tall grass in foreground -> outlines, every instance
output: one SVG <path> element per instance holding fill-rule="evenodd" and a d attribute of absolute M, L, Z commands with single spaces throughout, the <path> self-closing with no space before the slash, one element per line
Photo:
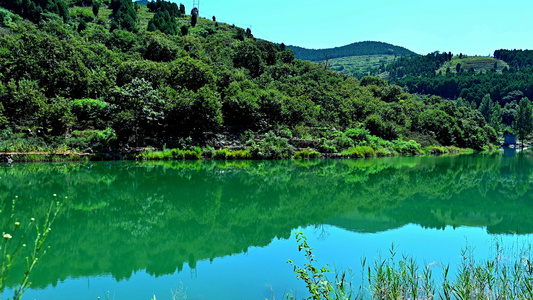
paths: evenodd
<path fill-rule="evenodd" d="M 456 274 L 450 274 L 450 266 L 439 267 L 432 264 L 423 267 L 411 256 L 404 255 L 398 258 L 395 248 L 391 248 L 389 257 L 376 259 L 372 266 L 367 266 L 366 259 L 362 259 L 362 278 L 360 283 L 356 285 L 348 277 L 346 272 L 337 272 L 332 280 L 328 266 L 320 267 L 316 266 L 317 261 L 314 257 L 311 248 L 302 232 L 298 232 L 296 236 L 299 246 L 299 250 L 304 252 L 307 263 L 302 267 L 295 265 L 292 260 L 287 261 L 293 266 L 297 278 L 304 281 L 310 296 L 306 299 L 447 299 L 533 299 L 533 265 L 530 245 L 510 254 L 506 252 L 500 244 L 496 242 L 494 258 L 478 261 L 474 256 L 473 249 L 469 247 L 461 251 L 462 259 Z M 286 299 L 295 299 L 292 295 L 288 294 Z M 434 270 L 440 270 L 439 274 L 435 274 Z"/>
<path fill-rule="evenodd" d="M 60 202 L 52 203 L 41 227 L 33 217 L 29 220 L 16 220 L 15 209 L 18 197 L 12 200 L 11 208 L 11 212 L 7 212 L 0 210 L 0 217 L 4 220 L 1 225 L 2 235 L 0 245 L 0 255 L 2 260 L 0 266 L 0 293 L 4 292 L 5 282 L 10 274 L 11 268 L 14 262 L 25 249 L 29 247 L 29 254 L 25 258 L 27 263 L 26 268 L 18 286 L 14 288 L 13 298 L 7 298 L 10 299 L 19 300 L 31 285 L 29 277 L 38 261 L 45 255 L 49 248 L 44 246 L 44 244 L 51 230 L 51 226 L 59 212 L 60 206 Z M 24 238 L 30 234 L 33 229 L 35 229 L 35 238 L 32 245 L 25 245 Z"/>

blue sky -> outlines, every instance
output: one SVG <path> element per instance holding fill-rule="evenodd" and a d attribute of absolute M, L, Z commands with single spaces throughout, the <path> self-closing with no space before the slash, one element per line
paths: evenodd
<path fill-rule="evenodd" d="M 381 41 L 405 47 L 419 54 L 425 54 L 435 51 L 449 51 L 471 55 L 490 55 L 497 49 L 533 49 L 533 1 L 515 0 L 502 1 L 456 0 L 435 1 L 431 0 L 374 0 L 358 1 L 296 0 L 290 1 L 272 0 L 268 1 L 218 0 L 200 0 L 200 16 L 210 18 L 214 15 L 220 21 L 246 28 L 250 26 L 255 37 L 275 42 L 315 49 L 335 47 L 361 41 Z M 189 13 L 194 1 L 181 1 Z"/>

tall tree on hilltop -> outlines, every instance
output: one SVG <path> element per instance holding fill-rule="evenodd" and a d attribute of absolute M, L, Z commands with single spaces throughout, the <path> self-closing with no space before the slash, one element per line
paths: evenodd
<path fill-rule="evenodd" d="M 195 27 L 195 26 L 197 22 L 197 16 L 194 12 L 191 16 L 191 27 Z"/>

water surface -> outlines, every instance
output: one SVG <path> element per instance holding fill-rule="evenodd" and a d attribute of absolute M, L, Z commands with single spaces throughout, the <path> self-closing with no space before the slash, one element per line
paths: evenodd
<path fill-rule="evenodd" d="M 525 152 L 516 156 L 496 155 L 469 155 L 442 157 L 383 158 L 358 160 L 187 162 L 108 162 L 17 164 L 0 169 L 0 197 L 5 208 L 16 195 L 19 200 L 16 212 L 21 219 L 44 216 L 52 200 L 67 198 L 48 241 L 52 249 L 38 265 L 32 277 L 33 284 L 24 299 L 106 299 L 150 299 L 154 293 L 158 299 L 172 299 L 172 292 L 186 293 L 188 299 L 280 299 L 288 292 L 300 297 L 306 296 L 303 282 L 298 282 L 287 259 L 301 265 L 305 262 L 294 238 L 296 230 L 304 232 L 320 264 L 351 270 L 355 282 L 359 279 L 361 257 L 367 257 L 370 263 L 376 256 L 387 256 L 393 243 L 398 252 L 411 254 L 422 263 L 458 264 L 461 250 L 467 245 L 475 247 L 477 257 L 488 257 L 493 251 L 494 240 L 511 247 L 528 242 L 533 228 L 533 157 Z M 19 278 L 13 274 L 2 297 L 7 298 Z M 23 267 L 21 259 L 13 271 L 15 275 Z"/>

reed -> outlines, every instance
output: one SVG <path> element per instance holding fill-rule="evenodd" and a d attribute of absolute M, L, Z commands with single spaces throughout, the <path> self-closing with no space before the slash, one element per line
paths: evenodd
<path fill-rule="evenodd" d="M 510 250 L 503 247 L 499 242 L 495 242 L 495 250 L 492 257 L 480 260 L 476 259 L 472 247 L 467 247 L 461 251 L 462 260 L 455 274 L 450 274 L 450 265 L 437 267 L 437 264 L 421 265 L 412 256 L 406 255 L 398 256 L 397 251 L 393 245 L 389 251 L 389 256 L 384 258 L 378 257 L 372 266 L 367 266 L 365 257 L 361 260 L 362 270 L 362 279 L 360 285 L 354 285 L 345 271 L 331 274 L 327 265 L 323 267 L 316 266 L 317 262 L 312 253 L 312 249 L 300 231 L 296 236 L 300 251 L 303 251 L 308 262 L 302 267 L 295 265 L 293 261 L 287 261 L 294 267 L 294 271 L 298 279 L 302 279 L 306 284 L 310 299 L 316 300 L 321 299 L 441 299 L 449 300 L 454 299 L 464 300 L 469 299 L 533 299 L 533 262 L 531 252 L 531 245 L 524 246 L 517 250 Z M 287 294 L 286 299 L 295 299 L 292 295 Z"/>
<path fill-rule="evenodd" d="M 4 289 L 6 280 L 10 275 L 11 268 L 13 264 L 26 249 L 29 249 L 29 253 L 26 257 L 26 269 L 18 286 L 14 288 L 14 292 L 13 297 L 7 299 L 19 300 L 31 285 L 29 279 L 30 275 L 38 262 L 47 252 L 49 248 L 45 246 L 45 242 L 51 231 L 51 227 L 57 216 L 61 206 L 60 202 L 52 202 L 44 221 L 41 226 L 33 217 L 29 220 L 17 220 L 15 210 L 18 198 L 16 195 L 11 204 L 11 212 L 5 212 L 0 210 L 0 215 L 4 221 L 2 225 L 2 235 L 0 245 L 0 255 L 2 260 L 0 266 L 0 294 Z M 35 229 L 35 237 L 33 245 L 27 245 L 22 241 Z"/>

